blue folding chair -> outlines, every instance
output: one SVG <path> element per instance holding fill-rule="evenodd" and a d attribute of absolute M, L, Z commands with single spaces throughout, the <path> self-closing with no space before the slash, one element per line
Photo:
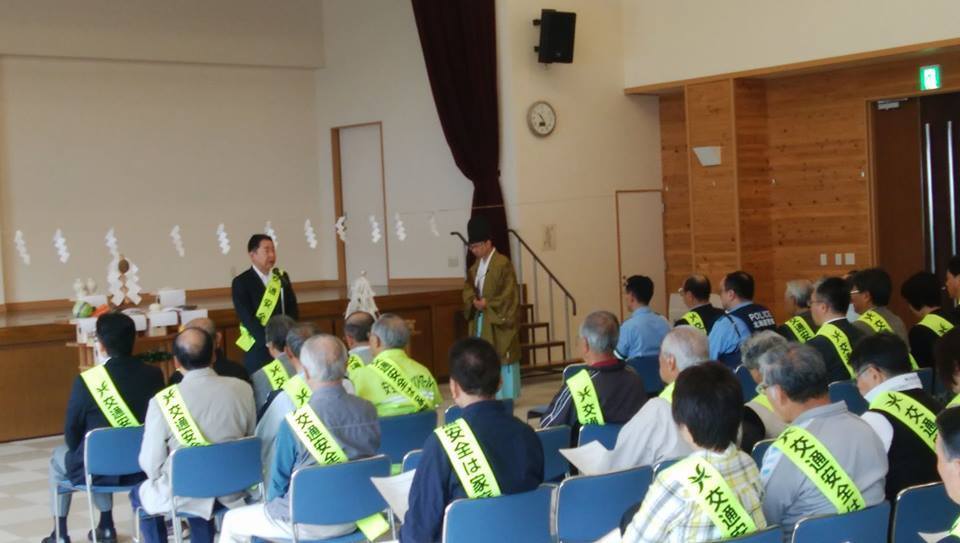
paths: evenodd
<path fill-rule="evenodd" d="M 766 452 L 775 441 L 775 439 L 767 439 L 756 442 L 752 450 L 751 455 L 759 470 L 762 465 L 764 456 Z"/>
<path fill-rule="evenodd" d="M 829 384 L 829 396 L 831 402 L 845 401 L 849 411 L 859 416 L 863 414 L 869 407 L 867 402 L 862 396 L 857 388 L 855 381 L 838 381 Z"/>
<path fill-rule="evenodd" d="M 444 543 L 488 543 L 492 541 L 511 541 L 529 543 L 553 543 L 550 524 L 551 501 L 555 487 L 548 485 L 543 485 L 533 491 L 484 499 L 459 499 L 448 505 L 445 512 L 442 539 Z"/>
<path fill-rule="evenodd" d="M 660 462 L 653 466 L 653 475 L 655 479 L 662 471 L 667 469 L 673 465 L 681 459 L 668 459 Z"/>
<path fill-rule="evenodd" d="M 294 543 L 299 541 L 298 528 L 299 524 L 332 525 L 352 523 L 386 510 L 388 506 L 371 481 L 370 477 L 385 477 L 390 475 L 391 466 L 390 459 L 383 454 L 374 457 L 338 464 L 310 467 L 297 470 L 293 475 L 290 490 L 290 516 L 292 523 L 292 539 Z M 367 541 L 366 537 L 357 529 L 347 535 L 321 540 L 325 543 L 350 543 Z M 331 489 L 338 489 L 349 492 L 349 499 L 345 499 L 343 494 Z"/>
<path fill-rule="evenodd" d="M 652 355 L 654 356 L 637 357 L 626 360 L 626 364 L 633 368 L 641 377 L 643 381 L 645 390 L 651 396 L 657 394 L 666 387 L 660 377 L 659 370 L 659 355 Z"/>
<path fill-rule="evenodd" d="M 893 514 L 892 543 L 924 543 L 917 533 L 938 533 L 949 529 L 954 521 L 960 514 L 960 508 L 946 495 L 944 484 L 939 482 L 909 487 L 904 489 L 897 495 Z"/>
<path fill-rule="evenodd" d="M 741 364 L 736 369 L 734 373 L 740 382 L 743 394 L 744 403 L 751 401 L 757 394 L 756 390 L 757 384 L 747 368 Z"/>
<path fill-rule="evenodd" d="M 379 418 L 381 434 L 381 442 L 377 453 L 387 455 L 394 464 L 400 464 L 407 453 L 413 450 L 422 448 L 425 441 L 437 426 L 437 412 L 432 410 L 396 416 Z"/>
<path fill-rule="evenodd" d="M 422 456 L 422 449 L 418 449 L 408 452 L 404 457 L 402 463 L 401 471 L 404 472 L 417 469 L 420 460 Z"/>
<path fill-rule="evenodd" d="M 581 426 L 577 444 L 581 446 L 592 441 L 599 441 L 601 445 L 608 449 L 613 449 L 615 445 L 619 433 L 624 424 L 611 424 L 601 425 L 587 425 Z"/>
<path fill-rule="evenodd" d="M 526 421 L 528 422 L 532 419 L 541 418 L 546 414 L 549 407 L 548 403 L 547 404 L 539 405 L 529 408 L 526 414 Z M 565 383 L 568 378 L 571 377 L 578 371 L 586 366 L 586 364 L 580 363 L 572 364 L 564 367 L 562 377 L 562 382 Z"/>
<path fill-rule="evenodd" d="M 56 490 L 57 495 L 81 491 L 85 491 L 87 496 L 90 523 L 94 543 L 96 543 L 96 524 L 94 510 L 93 493 L 106 493 L 129 492 L 135 485 L 93 485 L 93 476 L 121 476 L 135 474 L 141 472 L 138 460 L 143 433 L 143 426 L 120 428 L 98 428 L 90 431 L 85 435 L 84 456 L 85 484 L 76 485 L 68 481 L 59 484 Z M 53 501 L 57 517 L 62 516 L 59 510 L 59 501 L 55 495 Z M 58 522 L 55 528 L 57 541 L 61 538 Z M 138 532 L 134 516 L 133 525 L 134 533 Z"/>
<path fill-rule="evenodd" d="M 830 541 L 849 543 L 877 543 L 887 541 L 888 533 L 890 507 L 889 503 L 885 501 L 874 506 L 858 511 L 850 513 L 818 516 L 801 519 L 796 525 L 793 532 L 791 543 L 822 543 Z"/>
<path fill-rule="evenodd" d="M 922 384 L 923 389 L 928 393 L 932 394 L 933 390 L 933 386 L 934 376 L 932 368 L 919 368 L 916 372 Z"/>
<path fill-rule="evenodd" d="M 444 413 L 444 424 L 448 424 L 461 417 L 462 415 L 462 409 L 456 405 L 452 405 L 446 409 Z M 514 400 L 509 398 L 503 400 L 499 400 L 507 412 L 512 415 L 514 410 Z"/>
<path fill-rule="evenodd" d="M 779 526 L 775 526 L 746 535 L 731 539 L 716 540 L 712 543 L 782 543 L 783 537 L 783 531 Z"/>
<path fill-rule="evenodd" d="M 187 447 L 178 449 L 171 455 L 171 469 L 170 474 L 172 495 L 176 497 L 197 498 L 213 498 L 242 492 L 255 485 L 260 486 L 260 494 L 264 496 L 262 478 L 261 453 L 261 440 L 255 436 L 206 446 Z M 175 542 L 182 543 L 181 525 L 177 517 L 188 517 L 188 514 L 177 512 L 175 498 L 171 503 L 171 510 L 170 514 L 173 519 Z"/>
<path fill-rule="evenodd" d="M 556 532 L 561 543 L 583 543 L 595 541 L 619 526 L 623 514 L 631 507 L 642 501 L 653 479 L 653 469 L 648 466 L 634 468 L 600 475 L 581 475 L 565 479 L 559 486 L 557 501 Z"/>
<path fill-rule="evenodd" d="M 544 457 L 544 482 L 558 482 L 564 478 L 570 469 L 569 462 L 558 450 L 562 448 L 568 448 L 570 445 L 571 427 L 564 425 L 537 430 L 536 433 L 542 445 Z"/>

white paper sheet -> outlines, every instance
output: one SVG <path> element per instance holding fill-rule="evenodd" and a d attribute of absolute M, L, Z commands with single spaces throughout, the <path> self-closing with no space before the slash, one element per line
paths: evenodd
<path fill-rule="evenodd" d="M 416 469 L 395 476 L 387 477 L 372 477 L 371 481 L 384 498 L 390 508 L 398 518 L 403 519 L 409 507 L 409 495 Z"/>
<path fill-rule="evenodd" d="M 195 319 L 202 318 L 208 318 L 208 309 L 197 309 L 195 310 L 184 310 L 180 312 L 180 320 L 181 324 L 185 325 L 191 321 Z"/>
<path fill-rule="evenodd" d="M 597 441 L 592 441 L 584 445 L 576 448 L 560 449 L 559 452 L 565 457 L 583 474 L 590 475 L 601 474 L 607 472 L 607 456 L 609 452 L 604 446 Z"/>
<path fill-rule="evenodd" d="M 179 323 L 179 314 L 174 311 L 162 311 L 158 312 L 149 312 L 147 316 L 149 320 L 150 327 L 171 326 L 177 326 Z"/>
<path fill-rule="evenodd" d="M 160 305 L 164 307 L 174 307 L 181 306 L 186 304 L 186 292 L 182 289 L 161 289 L 157 294 Z"/>
<path fill-rule="evenodd" d="M 948 530 L 943 532 L 935 533 L 930 533 L 918 532 L 918 536 L 926 543 L 938 543 L 949 535 Z"/>
<path fill-rule="evenodd" d="M 619 529 L 614 529 L 595 542 L 596 543 L 619 543 L 621 540 L 621 535 Z"/>

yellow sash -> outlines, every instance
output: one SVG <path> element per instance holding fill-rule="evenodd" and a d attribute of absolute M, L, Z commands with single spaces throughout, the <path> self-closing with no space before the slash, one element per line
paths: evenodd
<path fill-rule="evenodd" d="M 312 392 L 305 380 L 300 375 L 295 375 L 284 383 L 283 389 L 293 402 L 296 409 L 298 409 L 307 403 L 312 396 Z"/>
<path fill-rule="evenodd" d="M 859 490 L 853 481 L 825 446 L 815 437 L 804 429 L 797 426 L 790 426 L 784 430 L 772 445 L 781 451 L 818 489 L 832 504 L 839 514 L 861 510 L 866 506 Z"/>
<path fill-rule="evenodd" d="M 501 492 L 494 473 L 477 440 L 470 427 L 462 417 L 448 424 L 434 430 L 468 498 L 472 499 L 501 496 Z"/>
<path fill-rule="evenodd" d="M 702 457 L 689 457 L 668 468 L 663 477 L 678 481 L 693 494 L 698 505 L 708 513 L 715 526 L 720 529 L 723 539 L 727 539 L 754 532 L 757 528 L 752 518 L 722 475 L 712 464 Z"/>
<path fill-rule="evenodd" d="M 255 316 L 262 326 L 266 326 L 279 298 L 282 287 L 280 277 L 284 272 L 277 267 L 278 273 L 272 274 L 265 288 L 265 290 L 255 314 Z M 240 336 L 236 341 L 236 345 L 245 352 L 249 351 L 255 343 L 255 339 L 246 327 L 241 324 L 239 325 Z"/>
<path fill-rule="evenodd" d="M 81 377 L 105 418 L 113 428 L 141 426 L 139 422 L 121 396 L 105 367 L 101 365 L 93 367 L 81 373 Z"/>
<path fill-rule="evenodd" d="M 346 364 L 348 374 L 353 371 L 360 368 L 364 365 L 361 358 L 355 354 L 349 354 Z"/>
<path fill-rule="evenodd" d="M 666 401 L 671 404 L 672 404 L 673 393 L 675 385 L 675 382 L 667 385 L 661 392 L 658 397 Z"/>
<path fill-rule="evenodd" d="M 583 369 L 567 380 L 566 383 L 572 397 L 577 414 L 578 420 L 581 425 L 593 424 L 594 425 L 604 425 L 604 420 L 600 403 L 595 387 L 589 374 L 589 370 Z"/>
<path fill-rule="evenodd" d="M 701 317 L 696 311 L 690 311 L 683 315 L 681 319 L 686 321 L 689 325 L 702 331 L 706 332 L 706 328 L 704 323 Z"/>
<path fill-rule="evenodd" d="M 285 367 L 279 359 L 274 359 L 273 361 L 267 364 L 262 368 L 269 381 L 272 390 L 276 390 L 282 388 L 289 378 Z"/>
<path fill-rule="evenodd" d="M 849 361 L 852 350 L 848 337 L 840 328 L 830 323 L 824 323 L 819 329 L 816 335 L 826 337 L 834 346 L 841 360 L 853 379 L 856 375 Z"/>
<path fill-rule="evenodd" d="M 178 385 L 174 384 L 164 389 L 154 396 L 172 433 L 176 436 L 183 447 L 205 446 L 211 445 L 203 435 L 189 411 L 180 393 Z"/>
<path fill-rule="evenodd" d="M 950 408 L 960 406 L 960 394 L 958 394 L 950 401 L 946 407 L 946 408 Z"/>
<path fill-rule="evenodd" d="M 369 365 L 382 379 L 415 405 L 416 405 L 419 411 L 433 409 L 434 405 L 431 401 L 426 399 L 417 389 L 412 381 L 400 368 L 396 363 L 383 353 L 380 353 Z"/>
<path fill-rule="evenodd" d="M 870 409 L 886 412 L 904 424 L 936 453 L 936 447 L 935 443 L 937 434 L 936 415 L 923 405 L 907 395 L 900 392 L 888 391 L 878 395 L 869 404 Z"/>
<path fill-rule="evenodd" d="M 795 316 L 784 323 L 793 333 L 799 343 L 804 343 L 813 338 L 815 333 L 806 321 L 806 320 L 799 316 Z"/>
<path fill-rule="evenodd" d="M 940 316 L 933 313 L 928 313 L 918 324 L 926 327 L 933 331 L 938 337 L 941 337 L 954 328 L 954 325 L 949 321 Z"/>
<path fill-rule="evenodd" d="M 774 412 L 770 401 L 766 394 L 759 394 L 753 398 L 754 402 L 762 406 L 771 412 Z"/>

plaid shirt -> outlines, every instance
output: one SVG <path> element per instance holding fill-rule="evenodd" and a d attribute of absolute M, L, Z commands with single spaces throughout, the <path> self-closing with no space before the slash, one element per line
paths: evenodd
<path fill-rule="evenodd" d="M 688 488 L 675 479 L 665 478 L 662 471 L 650 487 L 640 508 L 627 528 L 622 539 L 623 543 L 668 542 L 684 543 L 713 541 L 723 538 L 720 529 L 714 525 L 707 511 L 698 504 Z M 745 509 L 751 515 L 758 530 L 767 526 L 761 509 L 763 490 L 758 469 L 750 456 L 741 451 L 732 443 L 723 453 L 701 450 L 693 452 L 690 457 L 703 457 L 720 472 Z"/>

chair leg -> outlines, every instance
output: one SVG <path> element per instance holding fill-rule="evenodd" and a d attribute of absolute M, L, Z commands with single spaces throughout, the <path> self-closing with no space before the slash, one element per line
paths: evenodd
<path fill-rule="evenodd" d="M 88 507 L 89 517 L 91 529 L 92 539 L 93 543 L 97 543 L 98 542 L 97 538 L 95 521 L 94 508 L 93 493 L 91 489 L 91 485 L 92 481 L 88 479 L 86 492 L 88 500 Z"/>
<path fill-rule="evenodd" d="M 175 507 L 170 510 L 171 512 L 172 523 L 174 530 L 174 539 L 176 543 L 183 543 L 182 531 L 182 527 L 180 519 L 177 515 Z"/>
<path fill-rule="evenodd" d="M 392 540 L 398 540 L 397 532 L 396 527 L 396 517 L 392 509 L 387 509 L 386 512 L 390 521 L 391 537 Z"/>
<path fill-rule="evenodd" d="M 60 515 L 59 500 L 59 485 L 54 484 L 52 491 L 52 497 L 54 510 L 55 538 L 55 543 L 59 543 L 61 539 L 60 526 L 59 519 Z"/>
<path fill-rule="evenodd" d="M 139 520 L 140 514 L 139 515 L 140 509 L 139 507 L 134 509 L 132 519 L 132 523 L 131 530 L 133 543 L 140 543 L 141 540 L 140 535 L 140 524 Z"/>

